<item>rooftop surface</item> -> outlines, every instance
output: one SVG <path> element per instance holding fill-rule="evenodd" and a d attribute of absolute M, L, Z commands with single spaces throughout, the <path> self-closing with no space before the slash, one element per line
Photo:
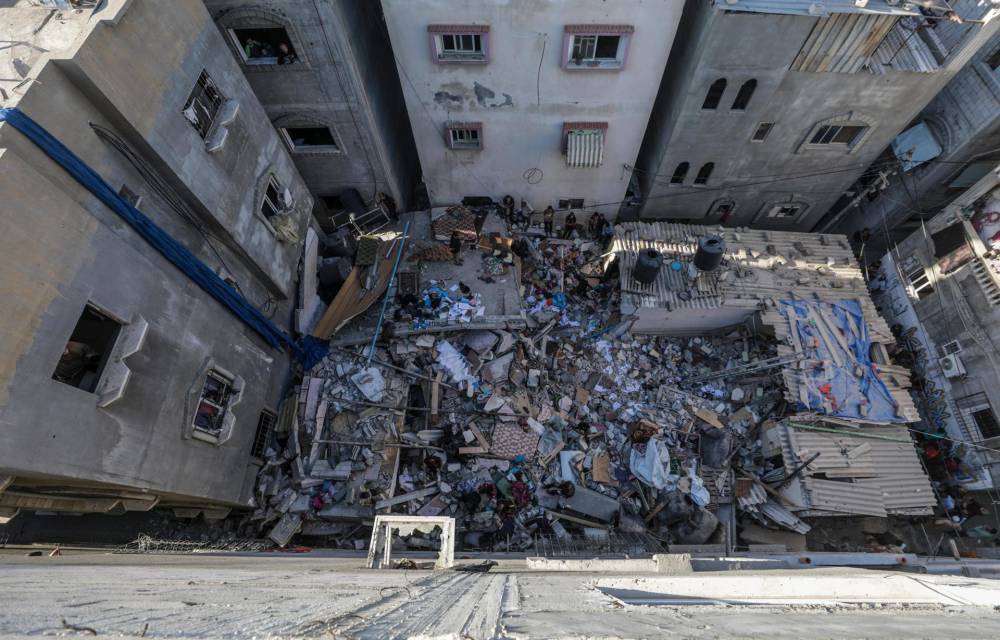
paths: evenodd
<path fill-rule="evenodd" d="M 917 2 L 891 2 L 887 0 L 870 0 L 860 2 L 853 0 L 714 0 L 715 7 L 731 11 L 811 16 L 826 16 L 846 13 L 896 15 L 920 15 Z M 948 7 L 942 2 L 932 2 L 943 11 Z"/>

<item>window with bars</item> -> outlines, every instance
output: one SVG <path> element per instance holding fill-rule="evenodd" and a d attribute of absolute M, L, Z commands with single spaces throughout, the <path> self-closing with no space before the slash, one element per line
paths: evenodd
<path fill-rule="evenodd" d="M 579 209 L 584 207 L 584 198 L 565 198 L 563 199 L 559 199 L 557 208 L 560 210 L 575 209 Z"/>
<path fill-rule="evenodd" d="M 203 69 L 182 111 L 183 115 L 194 127 L 202 138 L 206 138 L 222 106 L 226 99 L 218 89 L 211 77 Z"/>
<path fill-rule="evenodd" d="M 263 459 L 270 437 L 273 432 L 277 419 L 277 415 L 273 412 L 265 409 L 261 411 L 251 447 L 251 456 L 259 459 Z"/>
<path fill-rule="evenodd" d="M 931 294 L 933 290 L 927 271 L 923 266 L 919 266 L 907 272 L 906 276 L 913 294 L 919 299 L 923 299 Z"/>
<path fill-rule="evenodd" d="M 850 146 L 858 140 L 866 128 L 865 126 L 853 125 L 823 125 L 817 129 L 810 140 L 809 144 L 816 145 L 841 145 Z"/>
<path fill-rule="evenodd" d="M 194 429 L 217 438 L 221 434 L 226 415 L 234 396 L 233 381 L 230 377 L 215 369 L 208 370 L 193 422 Z"/>
<path fill-rule="evenodd" d="M 481 34 L 442 34 L 441 39 L 441 50 L 438 55 L 443 59 L 454 58 L 481 58 L 483 55 L 482 38 Z"/>
<path fill-rule="evenodd" d="M 953 340 L 944 344 L 941 348 L 944 355 L 952 355 L 960 353 L 962 350 L 961 343 L 957 340 Z"/>
<path fill-rule="evenodd" d="M 571 57 L 576 64 L 584 64 L 589 61 L 617 61 L 622 38 L 618 35 L 574 35 Z"/>
<path fill-rule="evenodd" d="M 477 25 L 473 24 L 461 25 L 428 25 L 428 31 L 431 37 L 432 58 L 434 62 L 441 64 L 487 64 L 489 55 L 489 27 L 485 25 Z"/>
<path fill-rule="evenodd" d="M 483 147 L 482 127 L 481 123 L 454 123 L 446 125 L 447 134 L 446 140 L 449 147 L 453 149 L 458 149 L 477 150 Z"/>
<path fill-rule="evenodd" d="M 265 218 L 269 219 L 285 210 L 282 188 L 276 178 L 272 173 L 269 177 L 264 193 L 260 208 L 260 212 Z"/>

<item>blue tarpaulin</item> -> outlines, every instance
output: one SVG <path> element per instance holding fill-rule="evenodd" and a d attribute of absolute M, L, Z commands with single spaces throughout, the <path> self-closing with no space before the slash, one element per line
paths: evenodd
<path fill-rule="evenodd" d="M 83 186 L 125 221 L 147 242 L 195 283 L 223 305 L 247 326 L 261 336 L 267 343 L 276 348 L 287 347 L 298 360 L 308 369 L 325 356 L 328 346 L 322 341 L 308 336 L 301 342 L 297 342 L 277 326 L 243 296 L 179 242 L 154 223 L 151 219 L 127 202 L 92 169 L 57 139 L 32 119 L 17 108 L 0 108 L 0 122 L 6 122 L 22 133 Z"/>
<path fill-rule="evenodd" d="M 808 405 L 800 408 L 838 417 L 879 422 L 907 422 L 897 414 L 895 404 L 889 391 L 871 360 L 868 328 L 857 300 L 844 300 L 833 302 L 820 302 L 800 300 L 781 300 L 781 312 L 791 321 L 794 313 L 795 322 L 791 329 L 796 330 L 806 359 L 801 383 L 807 386 Z M 838 333 L 843 339 L 844 345 L 837 338 Z"/>

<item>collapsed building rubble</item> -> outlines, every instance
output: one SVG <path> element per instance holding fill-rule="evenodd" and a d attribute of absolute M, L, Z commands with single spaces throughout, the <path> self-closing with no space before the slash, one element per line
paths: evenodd
<path fill-rule="evenodd" d="M 735 546 L 809 532 L 804 516 L 927 512 L 934 499 L 904 426 L 915 419 L 905 370 L 885 364 L 879 344 L 890 334 L 870 303 L 846 243 L 840 237 L 755 231 L 720 231 L 686 225 L 622 223 L 609 246 L 582 238 L 558 240 L 532 233 L 502 234 L 494 213 L 451 209 L 417 222 L 407 256 L 411 277 L 400 277 L 385 315 L 392 327 L 372 342 L 373 317 L 365 313 L 335 339 L 328 357 L 302 376 L 283 410 L 258 480 L 254 519 L 276 545 L 287 545 L 295 534 L 323 537 L 329 545 L 361 550 L 366 546 L 377 513 L 455 517 L 459 549 L 538 551 L 554 541 L 586 540 L 609 546 L 629 535 L 639 551 L 706 548 L 730 552 Z M 405 539 L 409 549 L 432 549 L 435 536 L 417 531 Z M 463 241 L 452 249 L 439 244 L 458 230 Z M 516 315 L 508 294 L 520 298 Z"/>

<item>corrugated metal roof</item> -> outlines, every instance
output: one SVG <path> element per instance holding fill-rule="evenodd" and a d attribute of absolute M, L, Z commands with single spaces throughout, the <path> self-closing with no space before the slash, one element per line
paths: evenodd
<path fill-rule="evenodd" d="M 821 453 L 796 480 L 807 503 L 802 507 L 809 511 L 871 515 L 884 515 L 888 513 L 929 514 L 937 501 L 906 428 L 860 425 L 856 427 L 856 436 L 849 433 L 830 433 L 796 429 L 787 424 L 778 424 L 777 428 L 786 469 L 797 467 L 814 454 Z M 874 434 L 894 441 L 863 437 Z"/>
<path fill-rule="evenodd" d="M 895 25 L 898 17 L 890 15 L 852 14 L 840 14 L 818 20 L 790 68 L 795 71 L 819 72 L 855 73 L 863 69 L 869 59 Z"/>
<path fill-rule="evenodd" d="M 594 130 L 580 129 L 567 132 L 567 151 L 566 158 L 567 166 L 577 168 L 595 168 L 601 166 L 603 159 L 604 130 Z"/>
<path fill-rule="evenodd" d="M 906 2 L 891 3 L 886 0 L 869 0 L 863 3 L 852 0 L 714 0 L 714 5 L 720 9 L 732 11 L 811 16 L 828 16 L 834 14 L 874 14 L 897 15 L 920 15 L 918 8 L 914 3 Z"/>
<path fill-rule="evenodd" d="M 796 354 L 788 319 L 778 311 L 778 301 L 793 297 L 828 301 L 855 300 L 859 302 L 872 341 L 890 344 L 895 340 L 888 326 L 871 301 L 866 285 L 846 238 L 840 235 L 723 228 L 664 222 L 648 223 L 625 222 L 617 224 L 608 259 L 618 258 L 623 309 L 652 309 L 743 310 L 748 316 L 760 310 L 761 322 L 772 327 L 779 343 L 778 355 Z M 712 272 L 700 274 L 692 285 L 687 269 L 697 247 L 698 237 L 715 232 L 725 240 L 727 250 L 723 266 Z M 899 415 L 910 421 L 919 421 L 919 414 L 908 391 L 910 385 L 909 372 L 901 367 L 879 365 L 879 375 L 891 393 Z M 664 258 L 663 265 L 653 283 L 645 286 L 634 279 L 632 273 L 639 252 L 651 248 L 659 251 Z M 782 371 L 789 402 L 799 402 L 800 371 L 790 365 Z M 670 268 L 673 261 L 679 262 L 680 270 Z"/>

